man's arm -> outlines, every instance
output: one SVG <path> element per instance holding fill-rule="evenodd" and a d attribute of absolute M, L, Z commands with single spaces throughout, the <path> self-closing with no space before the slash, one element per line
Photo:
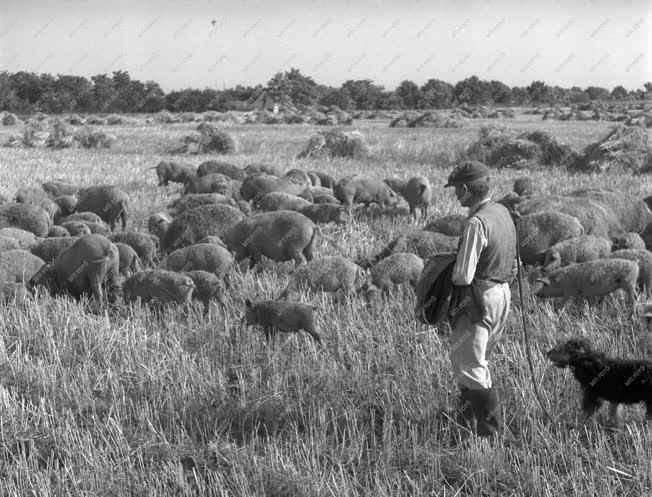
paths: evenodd
<path fill-rule="evenodd" d="M 459 247 L 456 260 L 451 277 L 452 283 L 457 286 L 463 286 L 470 285 L 473 280 L 475 273 L 477 264 L 480 254 L 487 244 L 487 239 L 484 226 L 478 218 L 472 217 L 466 222 L 464 231 L 462 235 L 462 241 Z"/>

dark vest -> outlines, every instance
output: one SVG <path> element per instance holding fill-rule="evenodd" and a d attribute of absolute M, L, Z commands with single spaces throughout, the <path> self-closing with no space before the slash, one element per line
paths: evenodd
<path fill-rule="evenodd" d="M 491 281 L 498 283 L 511 282 L 516 275 L 516 232 L 514 224 L 508 211 L 504 206 L 489 199 L 470 217 L 477 217 L 485 226 L 487 233 L 487 246 L 482 250 L 477 263 L 475 279 Z"/>

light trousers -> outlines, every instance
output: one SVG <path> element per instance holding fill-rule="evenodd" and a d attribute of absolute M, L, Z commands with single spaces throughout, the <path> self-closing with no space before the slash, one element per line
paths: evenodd
<path fill-rule="evenodd" d="M 507 282 L 487 287 L 481 288 L 479 293 L 485 312 L 484 318 L 478 322 L 472 322 L 471 318 L 462 312 L 457 316 L 452 324 L 452 333 L 450 339 L 450 359 L 455 381 L 460 386 L 475 390 L 492 388 L 491 374 L 488 365 L 488 360 L 501 335 L 507 320 L 511 299 L 511 294 Z"/>

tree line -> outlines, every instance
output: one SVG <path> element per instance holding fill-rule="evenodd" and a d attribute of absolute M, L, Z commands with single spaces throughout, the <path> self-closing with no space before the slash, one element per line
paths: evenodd
<path fill-rule="evenodd" d="M 652 98 L 652 82 L 646 82 L 643 88 L 629 91 L 619 84 L 611 90 L 596 86 L 564 88 L 549 85 L 543 81 L 535 81 L 524 87 L 511 87 L 497 80 L 482 80 L 475 75 L 453 84 L 434 78 L 420 86 L 410 80 L 404 80 L 393 90 L 388 90 L 369 79 L 346 81 L 338 88 L 316 83 L 313 79 L 293 67 L 288 71 L 275 74 L 265 86 L 237 86 L 219 91 L 211 88 L 198 89 L 192 88 L 164 92 L 157 82 L 133 79 L 127 71 L 114 71 L 112 75 L 98 74 L 88 79 L 82 76 L 26 72 L 0 72 L 0 110 L 24 114 L 36 112 L 55 113 L 118 113 L 141 112 L 149 113 L 162 111 L 181 112 L 226 111 L 234 108 L 234 103 L 252 102 L 263 88 L 276 101 L 292 104 L 296 106 L 335 105 L 344 110 L 382 110 L 436 108 L 449 108 L 460 104 L 483 105 L 563 105 L 589 103 L 596 100 L 605 101 L 640 100 Z"/>

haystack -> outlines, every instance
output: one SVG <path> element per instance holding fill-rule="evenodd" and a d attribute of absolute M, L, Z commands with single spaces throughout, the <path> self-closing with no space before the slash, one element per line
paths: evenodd
<path fill-rule="evenodd" d="M 540 147 L 541 152 L 540 163 L 548 165 L 570 165 L 574 164 L 581 159 L 581 155 L 566 144 L 562 142 L 548 133 L 537 129 L 536 131 L 523 133 L 520 137 L 536 144 Z"/>
<path fill-rule="evenodd" d="M 282 113 L 282 119 L 284 124 L 301 124 L 305 122 L 305 118 L 301 115 L 297 113 L 291 112 L 286 112 Z"/>
<path fill-rule="evenodd" d="M 652 172 L 651 161 L 652 149 L 649 144 L 647 132 L 644 128 L 636 127 L 615 126 L 603 139 L 586 147 L 584 151 L 584 157 L 574 165 L 574 169 L 590 172 L 638 173 L 639 174 Z"/>
<path fill-rule="evenodd" d="M 219 120 L 220 113 L 216 111 L 212 110 L 208 111 L 204 111 L 201 115 L 201 117 L 204 121 L 209 122 L 214 122 Z"/>
<path fill-rule="evenodd" d="M 112 114 L 108 116 L 107 115 L 106 122 L 108 125 L 121 125 L 125 124 L 125 119 L 121 116 L 113 114 Z"/>
<path fill-rule="evenodd" d="M 456 117 L 451 117 L 442 112 L 427 112 L 411 120 L 407 123 L 407 127 L 414 128 L 426 127 L 441 128 L 456 128 L 463 127 L 467 124 L 464 119 Z"/>
<path fill-rule="evenodd" d="M 86 117 L 86 124 L 89 125 L 105 125 L 106 123 L 105 119 L 99 117 L 94 115 L 93 115 Z"/>
<path fill-rule="evenodd" d="M 16 115 L 12 113 L 8 112 L 7 112 L 3 114 L 2 119 L 2 125 L 7 126 L 12 126 L 20 124 L 20 121 Z"/>
<path fill-rule="evenodd" d="M 214 153 L 227 154 L 236 152 L 237 148 L 237 144 L 234 138 L 223 130 L 212 124 L 204 122 L 197 127 L 199 134 L 186 135 L 183 139 L 183 143 L 169 152 L 174 153 L 193 153 L 197 154 L 210 153 Z"/>
<path fill-rule="evenodd" d="M 178 116 L 177 121 L 184 122 L 184 123 L 191 122 L 199 121 L 200 120 L 196 114 L 192 112 L 184 112 Z"/>
<path fill-rule="evenodd" d="M 102 130 L 96 129 L 91 126 L 86 125 L 76 131 L 73 135 L 73 139 L 77 145 L 83 148 L 110 148 L 116 139 L 115 136 L 106 133 Z"/>
<path fill-rule="evenodd" d="M 465 155 L 468 159 L 481 161 L 491 167 L 499 167 L 522 168 L 541 164 L 554 166 L 574 164 L 581 156 L 569 147 L 544 131 L 538 131 L 522 133 L 500 126 L 483 126 L 480 130 L 478 139 L 467 147 Z"/>
<path fill-rule="evenodd" d="M 72 114 L 68 116 L 66 120 L 68 124 L 75 126 L 83 125 L 84 124 L 83 120 L 79 115 L 75 114 Z"/>
<path fill-rule="evenodd" d="M 57 149 L 72 147 L 74 142 L 71 130 L 62 119 L 56 118 L 58 119 L 53 120 L 48 136 L 45 143 L 47 147 Z"/>
<path fill-rule="evenodd" d="M 345 133 L 339 130 L 331 130 L 327 131 L 323 131 L 311 136 L 305 149 L 299 153 L 298 158 L 315 157 L 339 157 L 362 158 L 368 156 L 369 152 L 368 146 L 361 135 L 353 133 Z"/>
<path fill-rule="evenodd" d="M 10 136 L 5 144 L 6 147 L 23 148 L 31 148 L 44 146 L 49 135 L 48 131 L 46 131 L 43 123 L 32 118 L 31 120 L 27 121 L 21 130 Z"/>
<path fill-rule="evenodd" d="M 167 124 L 178 123 L 179 119 L 166 110 L 162 110 L 154 115 L 153 116 L 154 121 L 160 124 Z"/>

